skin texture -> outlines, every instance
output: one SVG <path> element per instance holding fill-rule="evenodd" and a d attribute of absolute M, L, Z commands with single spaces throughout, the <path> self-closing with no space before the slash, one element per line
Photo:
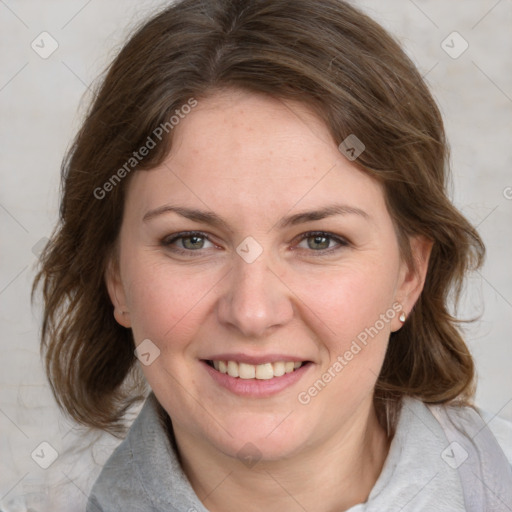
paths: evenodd
<path fill-rule="evenodd" d="M 129 184 L 117 255 L 106 278 L 118 323 L 133 329 L 135 344 L 149 338 L 161 352 L 152 364 L 142 367 L 151 388 L 172 419 L 183 467 L 198 495 L 210 511 L 259 510 L 313 510 L 317 512 L 343 510 L 366 499 L 381 470 L 389 448 L 389 440 L 378 423 L 372 403 L 373 389 L 383 361 L 390 332 L 402 327 L 397 313 L 306 406 L 297 400 L 348 349 L 355 338 L 399 302 L 407 314 L 422 290 L 431 244 L 419 238 L 411 241 L 417 268 L 411 269 L 402 261 L 392 220 L 387 210 L 381 186 L 341 154 L 323 122 L 304 105 L 240 91 L 222 91 L 201 101 L 174 130 L 173 147 L 164 164 L 152 170 L 135 172 Z M 298 382 L 269 398 L 241 397 L 216 384 L 200 360 L 228 351 L 252 355 L 285 354 L 312 362 Z M 335 203 L 363 210 L 365 215 L 347 213 L 286 227 L 277 225 L 282 218 L 300 212 L 320 209 Z M 226 226 L 214 226 L 167 212 L 142 221 L 147 212 L 167 204 L 210 211 L 225 219 Z M 254 238 L 264 252 L 249 264 L 235 250 L 248 235 Z M 240 460 L 239 452 L 248 442 L 253 444 L 260 460 L 251 468 Z M 182 231 L 201 231 L 211 239 L 179 239 L 166 246 L 161 242 Z M 301 239 L 308 231 L 322 231 L 346 241 L 343 245 L 334 238 L 316 240 L 314 235 Z"/>

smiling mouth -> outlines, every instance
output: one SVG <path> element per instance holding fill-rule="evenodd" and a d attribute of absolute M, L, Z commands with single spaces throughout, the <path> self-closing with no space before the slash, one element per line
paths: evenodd
<path fill-rule="evenodd" d="M 244 363 L 239 363 L 235 361 L 211 360 L 206 360 L 205 362 L 220 373 L 229 375 L 231 377 L 243 379 L 249 379 L 268 380 L 280 377 L 286 374 L 291 373 L 300 368 L 310 363 L 309 361 L 300 362 L 280 361 L 255 365 Z"/>

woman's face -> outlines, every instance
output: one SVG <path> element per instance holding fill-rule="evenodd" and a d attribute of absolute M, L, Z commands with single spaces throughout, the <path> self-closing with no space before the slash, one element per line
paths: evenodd
<path fill-rule="evenodd" d="M 119 267 L 107 278 L 118 321 L 133 330 L 135 344 L 140 346 L 142 369 L 157 398 L 171 416 L 175 431 L 205 443 L 232 457 L 256 449 L 259 456 L 270 460 L 289 456 L 332 437 L 365 411 L 371 411 L 372 392 L 385 355 L 389 333 L 400 328 L 399 309 L 409 311 L 418 295 L 422 281 L 401 260 L 394 228 L 379 184 L 357 168 L 338 149 L 321 120 L 302 104 L 279 101 L 255 94 L 229 91 L 202 100 L 174 129 L 174 145 L 166 161 L 155 170 L 135 172 L 129 185 L 119 243 Z"/>

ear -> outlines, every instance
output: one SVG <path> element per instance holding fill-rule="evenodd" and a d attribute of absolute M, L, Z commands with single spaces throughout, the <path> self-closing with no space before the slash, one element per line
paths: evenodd
<path fill-rule="evenodd" d="M 110 258 L 105 275 L 105 280 L 109 296 L 114 308 L 114 317 L 119 324 L 124 327 L 129 328 L 131 327 L 131 323 L 130 316 L 126 301 L 126 295 L 123 284 L 121 280 L 119 268 L 118 259 L 114 256 Z"/>
<path fill-rule="evenodd" d="M 397 288 L 395 295 L 395 300 L 401 304 L 402 310 L 407 317 L 410 313 L 419 297 L 423 289 L 427 273 L 430 256 L 434 242 L 423 236 L 419 235 L 409 239 L 411 250 L 411 264 L 402 259 L 400 273 Z M 403 325 L 397 317 L 392 327 L 392 331 L 396 331 Z"/>

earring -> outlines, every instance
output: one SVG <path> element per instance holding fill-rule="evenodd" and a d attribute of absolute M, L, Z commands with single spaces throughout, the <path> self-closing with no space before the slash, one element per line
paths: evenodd
<path fill-rule="evenodd" d="M 405 323 L 406 319 L 406 315 L 404 311 L 402 311 L 399 317 L 399 319 L 401 323 Z"/>

